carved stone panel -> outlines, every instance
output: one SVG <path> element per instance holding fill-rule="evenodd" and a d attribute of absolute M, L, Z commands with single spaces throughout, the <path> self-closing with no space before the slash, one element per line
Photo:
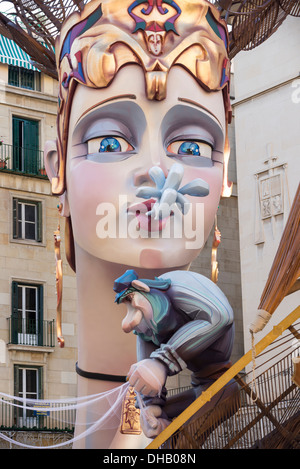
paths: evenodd
<path fill-rule="evenodd" d="M 265 178 L 260 178 L 260 196 L 261 218 L 264 219 L 269 218 L 283 213 L 283 203 L 282 182 L 282 178 L 281 173 L 273 176 L 269 176 Z"/>

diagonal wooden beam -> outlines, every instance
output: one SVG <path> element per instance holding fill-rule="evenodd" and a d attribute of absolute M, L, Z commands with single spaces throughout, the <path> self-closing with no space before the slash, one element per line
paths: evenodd
<path fill-rule="evenodd" d="M 201 408 L 219 391 L 232 379 L 246 367 L 252 360 L 252 350 L 250 350 L 240 359 L 204 392 L 189 406 L 164 429 L 145 449 L 157 449 L 169 438 Z M 256 357 L 264 350 L 288 328 L 300 318 L 300 305 L 295 310 L 286 317 L 265 336 L 261 341 L 256 344 L 255 349 Z"/>

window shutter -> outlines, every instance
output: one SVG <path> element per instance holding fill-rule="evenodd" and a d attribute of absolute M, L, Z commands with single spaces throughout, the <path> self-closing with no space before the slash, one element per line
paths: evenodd
<path fill-rule="evenodd" d="M 34 175 L 34 165 L 35 167 L 34 160 L 34 151 L 33 149 L 35 145 L 34 138 L 34 136 L 32 130 L 31 122 L 27 120 L 24 120 L 24 132 L 23 136 L 24 156 L 24 164 L 25 168 L 24 168 L 26 173 L 33 173 Z"/>
<path fill-rule="evenodd" d="M 19 365 L 14 365 L 14 396 L 19 396 L 20 387 L 19 386 Z"/>
<path fill-rule="evenodd" d="M 14 198 L 13 199 L 13 238 L 16 239 L 19 237 L 18 228 L 18 199 Z"/>
<path fill-rule="evenodd" d="M 33 174 L 37 174 L 38 170 L 39 136 L 39 124 L 37 121 L 26 119 L 22 119 L 23 131 L 22 139 L 23 138 L 22 144 L 24 159 L 24 166 L 23 170 L 27 173 Z"/>
<path fill-rule="evenodd" d="M 19 370 L 20 369 L 19 365 L 14 365 L 14 396 L 20 396 L 20 389 Z M 19 419 L 20 414 L 22 411 L 19 407 L 15 406 L 14 409 L 14 425 L 17 425 L 17 423 Z M 19 400 L 14 403 L 19 404 Z"/>
<path fill-rule="evenodd" d="M 42 346 L 43 344 L 43 311 L 44 299 L 44 295 L 43 291 L 44 291 L 43 285 L 39 285 L 38 288 L 38 345 Z"/>
<path fill-rule="evenodd" d="M 13 315 L 18 313 L 18 282 L 14 281 L 12 281 L 12 315 Z"/>
<path fill-rule="evenodd" d="M 14 281 L 12 283 L 12 299 L 11 306 L 12 304 L 11 321 L 11 343 L 17 344 L 18 342 L 18 282 Z"/>
<path fill-rule="evenodd" d="M 22 170 L 22 138 L 21 120 L 17 117 L 13 117 L 13 170 L 17 171 Z"/>
<path fill-rule="evenodd" d="M 43 229 L 42 220 L 42 202 L 38 202 L 37 205 L 37 240 L 38 242 L 42 242 L 42 227 Z"/>
<path fill-rule="evenodd" d="M 38 370 L 38 393 L 37 397 L 38 399 L 42 399 L 44 398 L 43 387 L 43 367 L 39 367 Z"/>

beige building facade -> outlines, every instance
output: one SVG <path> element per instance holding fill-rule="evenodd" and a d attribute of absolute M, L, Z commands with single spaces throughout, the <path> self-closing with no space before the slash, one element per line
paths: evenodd
<path fill-rule="evenodd" d="M 57 84 L 54 80 L 30 67 L 19 67 L 17 62 L 12 64 L 0 62 L 0 163 L 2 167 L 0 171 L 0 353 L 0 392 L 25 398 L 55 399 L 76 397 L 77 381 L 75 366 L 77 353 L 76 296 L 75 276 L 69 267 L 62 251 L 64 277 L 63 320 L 64 348 L 60 348 L 56 339 L 56 294 L 54 240 L 53 233 L 58 227 L 58 199 L 52 196 L 50 183 L 43 170 L 43 146 L 48 139 L 56 139 Z M 3 412 L 9 412 L 1 400 L 2 413 L 0 424 L 6 428 L 39 426 L 37 416 L 32 412 L 11 412 L 4 422 Z M 60 219 L 62 235 L 64 230 L 64 220 Z"/>

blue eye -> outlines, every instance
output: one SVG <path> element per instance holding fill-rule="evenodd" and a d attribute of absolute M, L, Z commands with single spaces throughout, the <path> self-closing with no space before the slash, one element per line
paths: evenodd
<path fill-rule="evenodd" d="M 133 146 L 129 143 L 126 139 L 116 135 L 110 135 L 106 136 L 101 136 L 93 138 L 87 141 L 87 154 L 89 161 L 96 158 L 97 162 L 100 157 L 100 161 L 117 161 L 119 157 L 123 158 L 127 155 L 133 154 L 134 150 Z"/>
<path fill-rule="evenodd" d="M 119 142 L 116 138 L 112 137 L 108 137 L 110 138 L 104 138 L 100 143 L 99 152 L 120 152 L 121 150 L 121 146 Z"/>
<path fill-rule="evenodd" d="M 202 158 L 211 159 L 212 155 L 212 146 L 208 143 L 198 140 L 178 140 L 174 141 L 167 146 L 167 151 L 171 156 L 176 155 L 181 158 L 190 157 L 194 157 L 195 160 Z"/>
<path fill-rule="evenodd" d="M 181 144 L 178 151 L 178 154 L 185 155 L 191 155 L 200 156 L 200 149 L 198 144 L 194 142 L 188 141 L 186 141 Z"/>

